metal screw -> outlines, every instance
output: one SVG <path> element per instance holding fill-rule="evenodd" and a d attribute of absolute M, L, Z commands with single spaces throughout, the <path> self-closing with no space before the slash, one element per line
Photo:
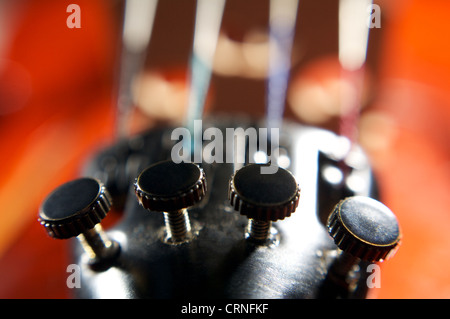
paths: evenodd
<path fill-rule="evenodd" d="M 206 180 L 204 172 L 198 165 L 191 163 L 181 163 L 177 164 L 171 161 L 163 161 L 154 164 L 142 171 L 136 180 L 134 185 L 136 195 L 140 204 L 146 209 L 150 211 L 163 212 L 166 229 L 166 235 L 164 240 L 166 243 L 177 244 L 186 242 L 192 239 L 192 234 L 190 220 L 186 208 L 196 204 L 203 199 L 206 192 Z"/>
<path fill-rule="evenodd" d="M 120 248 L 118 243 L 109 239 L 99 223 L 107 214 L 110 210 L 112 203 L 111 197 L 103 184 L 97 180 L 92 178 L 80 178 L 64 184 L 53 191 L 46 199 L 41 206 L 38 219 L 51 237 L 59 239 L 67 239 L 73 237 L 77 237 L 88 257 L 88 263 L 92 266 L 104 265 L 115 258 L 118 254 Z"/>

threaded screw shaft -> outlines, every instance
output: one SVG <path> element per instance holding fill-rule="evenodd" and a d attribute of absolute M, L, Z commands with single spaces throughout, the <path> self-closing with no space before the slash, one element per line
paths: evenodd
<path fill-rule="evenodd" d="M 253 219 L 249 219 L 248 228 L 248 236 L 253 240 L 257 242 L 262 243 L 269 239 L 270 238 L 272 221 L 261 221 Z"/>
<path fill-rule="evenodd" d="M 167 234 L 166 241 L 172 243 L 181 243 L 187 241 L 189 238 L 191 233 L 191 229 L 189 217 L 186 209 L 181 209 L 183 210 L 164 212 L 164 219 L 166 227 Z"/>

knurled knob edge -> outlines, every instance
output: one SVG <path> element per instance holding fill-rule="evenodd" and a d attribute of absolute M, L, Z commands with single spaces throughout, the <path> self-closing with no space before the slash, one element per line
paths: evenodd
<path fill-rule="evenodd" d="M 39 223 L 44 226 L 45 229 L 52 238 L 65 239 L 77 236 L 87 230 L 91 229 L 103 219 L 107 215 L 111 208 L 112 204 L 112 198 L 104 185 L 99 182 L 100 188 L 97 200 L 74 216 L 61 220 L 55 220 L 45 219 L 41 217 L 38 218 Z"/>
<path fill-rule="evenodd" d="M 197 166 L 200 171 L 200 178 L 195 183 L 195 184 L 184 192 L 171 196 L 153 196 L 140 188 L 137 182 L 137 177 L 134 184 L 135 193 L 141 206 L 148 210 L 157 211 L 159 212 L 174 211 L 190 207 L 201 201 L 205 195 L 207 190 L 207 185 L 205 173 L 201 167 Z"/>
<path fill-rule="evenodd" d="M 384 245 L 379 245 L 368 242 L 360 238 L 354 234 L 347 228 L 345 226 L 341 220 L 340 215 L 340 209 L 342 201 L 341 201 L 329 216 L 327 225 L 328 227 L 328 231 L 335 243 L 341 250 L 346 252 L 365 261 L 373 262 L 386 260 L 394 256 L 399 247 L 401 239 L 400 236 L 392 243 Z"/>
<path fill-rule="evenodd" d="M 229 186 L 228 199 L 235 210 L 239 212 L 240 214 L 259 221 L 273 221 L 282 220 L 287 217 L 291 217 L 291 214 L 295 212 L 298 206 L 300 198 L 300 189 L 298 185 L 295 193 L 290 200 L 285 203 L 281 204 L 273 205 L 263 205 L 253 204 L 246 201 L 241 198 L 235 188 L 233 181 L 234 175 L 230 178 Z"/>

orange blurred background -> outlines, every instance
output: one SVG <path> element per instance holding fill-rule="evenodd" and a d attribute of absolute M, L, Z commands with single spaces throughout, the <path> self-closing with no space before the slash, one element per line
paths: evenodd
<path fill-rule="evenodd" d="M 20 0 L 9 3 L 0 1 L 0 36 L 0 142 L 3 172 L 0 179 L 0 298 L 67 298 L 65 265 L 68 255 L 66 243 L 49 238 L 36 220 L 39 204 L 54 187 L 76 176 L 84 162 L 101 147 L 114 142 L 115 93 L 120 47 L 122 2 L 113 0 L 39 1 Z M 398 0 L 394 1 L 375 1 L 381 8 L 382 28 L 371 30 L 368 58 L 367 100 L 360 119 L 359 141 L 369 154 L 381 188 L 381 200 L 398 215 L 404 239 L 396 256 L 382 265 L 382 287 L 373 291 L 372 298 L 450 298 L 449 253 L 450 197 L 450 44 L 445 37 L 450 31 L 446 18 L 450 5 L 449 1 Z M 335 130 L 339 113 L 336 109 L 326 111 L 326 107 L 336 99 L 334 82 L 339 82 L 339 67 L 336 56 L 337 1 L 305 1 L 300 1 L 291 83 L 288 92 L 286 118 Z M 178 112 L 148 113 L 145 104 L 167 111 L 167 100 L 182 108 L 186 95 L 187 58 L 191 48 L 195 1 L 162 1 L 158 9 L 148 55 L 147 70 L 140 83 L 150 89 L 159 88 L 160 95 L 150 102 L 148 96 L 138 96 L 137 125 L 146 126 L 158 120 L 177 121 Z M 258 32 L 267 20 L 267 4 L 263 1 L 230 1 L 225 12 L 221 48 L 238 55 L 244 44 L 255 52 L 264 52 L 264 35 Z M 264 102 L 264 82 L 260 74 L 264 67 L 247 64 L 233 74 L 222 74 L 217 63 L 209 100 L 212 109 L 241 110 L 246 103 L 251 108 Z M 67 7 L 72 2 L 81 7 L 81 29 L 70 29 L 66 27 Z M 305 113 L 302 104 L 309 101 L 317 106 Z M 264 109 L 258 108 L 252 113 L 262 116 Z"/>

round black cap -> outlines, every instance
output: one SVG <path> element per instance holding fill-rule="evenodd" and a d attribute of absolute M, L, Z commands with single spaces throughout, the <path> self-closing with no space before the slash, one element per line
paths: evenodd
<path fill-rule="evenodd" d="M 274 221 L 288 217 L 295 211 L 298 205 L 300 196 L 300 190 L 295 178 L 290 172 L 282 168 L 278 168 L 276 172 L 272 174 L 265 174 L 261 173 L 261 167 L 268 164 L 249 164 L 236 172 L 231 178 L 229 186 L 229 200 L 234 209 L 249 218 L 261 221 Z"/>
<path fill-rule="evenodd" d="M 178 210 L 192 206 L 203 199 L 206 192 L 206 180 L 204 172 L 198 165 L 191 163 L 175 163 L 170 160 L 156 163 L 143 170 L 136 180 L 134 185 L 136 195 L 141 205 L 148 210 L 163 212 L 173 211 Z"/>
<path fill-rule="evenodd" d="M 394 254 L 400 242 L 401 235 L 397 219 L 390 209 L 380 202 L 372 198 L 361 196 L 353 196 L 340 201 L 329 216 L 327 225 L 329 232 L 338 247 L 354 256 L 367 261 L 381 261 L 390 257 Z"/>
<path fill-rule="evenodd" d="M 45 228 L 49 235 L 55 238 L 63 239 L 77 236 L 87 230 L 92 228 L 104 218 L 110 210 L 112 203 L 111 197 L 102 183 L 95 179 L 91 178 L 81 178 L 66 183 L 56 188 L 53 192 L 49 194 L 40 207 L 38 220 Z"/>

